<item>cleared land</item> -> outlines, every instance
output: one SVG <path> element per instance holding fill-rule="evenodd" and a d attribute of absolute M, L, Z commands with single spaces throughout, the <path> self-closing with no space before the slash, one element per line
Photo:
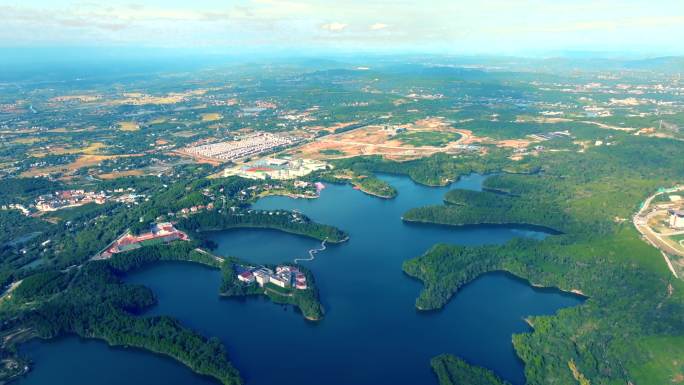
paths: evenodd
<path fill-rule="evenodd" d="M 438 152 L 446 152 L 460 150 L 462 146 L 474 142 L 472 132 L 453 128 L 449 122 L 442 118 L 431 118 L 417 121 L 411 124 L 396 126 L 372 125 L 338 134 L 325 136 L 313 142 L 305 144 L 294 151 L 300 157 L 316 159 L 332 159 L 347 158 L 362 155 L 379 155 L 388 159 L 399 160 L 406 160 L 426 157 Z"/>
<path fill-rule="evenodd" d="M 29 154 L 32 156 L 37 157 L 43 157 L 47 155 L 64 155 L 77 154 L 94 155 L 98 153 L 103 149 L 106 148 L 106 144 L 99 142 L 91 143 L 85 147 L 78 148 L 78 147 L 64 147 L 58 146 L 41 148 Z"/>
<path fill-rule="evenodd" d="M 202 122 L 211 122 L 220 120 L 224 117 L 221 114 L 217 113 L 205 113 L 200 115 L 201 117 Z"/>
<path fill-rule="evenodd" d="M 460 133 L 450 132 L 426 131 L 414 131 L 410 132 L 408 131 L 399 134 L 394 138 L 404 143 L 416 147 L 430 146 L 431 147 L 443 147 L 452 142 L 457 142 L 461 137 Z"/>
<path fill-rule="evenodd" d="M 131 121 L 121 121 L 123 122 L 118 122 L 118 126 L 119 130 L 124 131 L 138 131 L 140 128 L 139 124 L 135 122 Z"/>
<path fill-rule="evenodd" d="M 81 156 L 73 162 L 65 165 L 41 168 L 35 168 L 21 174 L 22 177 L 31 177 L 50 174 L 53 173 L 64 173 L 66 174 L 74 172 L 80 168 L 85 167 L 89 167 L 98 165 L 101 162 L 105 160 L 126 157 L 137 157 L 145 155 L 143 154 L 129 154 L 127 155 L 83 155 Z"/>
<path fill-rule="evenodd" d="M 100 174 L 99 173 L 98 178 L 108 180 L 124 177 L 133 176 L 141 176 L 146 174 L 146 171 L 142 169 L 137 169 L 135 170 L 131 170 L 109 173 Z"/>

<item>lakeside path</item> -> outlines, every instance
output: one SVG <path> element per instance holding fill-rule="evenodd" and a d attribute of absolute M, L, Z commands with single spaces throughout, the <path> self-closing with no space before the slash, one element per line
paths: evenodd
<path fill-rule="evenodd" d="M 326 244 L 327 238 L 322 241 L 321 246 L 320 248 L 316 249 L 310 249 L 308 253 L 309 254 L 309 258 L 296 258 L 294 259 L 294 263 L 299 263 L 299 261 L 311 261 L 315 259 L 315 254 L 316 254 L 325 250 L 327 249 Z"/>
<path fill-rule="evenodd" d="M 674 248 L 670 245 L 657 233 L 651 229 L 648 223 L 649 214 L 651 214 L 651 203 L 656 197 L 663 194 L 667 194 L 684 191 L 684 186 L 680 185 L 672 188 L 657 192 L 648 197 L 643 203 L 642 206 L 633 217 L 633 224 L 642 237 L 659 250 L 663 256 L 668 267 L 676 279 L 679 277 L 667 253 L 684 257 L 684 253 Z"/>

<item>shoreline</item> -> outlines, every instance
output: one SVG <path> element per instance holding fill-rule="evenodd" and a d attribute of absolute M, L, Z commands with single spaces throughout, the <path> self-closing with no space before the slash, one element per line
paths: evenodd
<path fill-rule="evenodd" d="M 395 195 L 391 196 L 385 195 L 381 195 L 381 194 L 370 191 L 364 188 L 359 184 L 356 184 L 352 183 L 353 188 L 362 192 L 368 195 L 382 199 L 391 200 L 389 199 L 393 199 L 397 196 Z"/>
<path fill-rule="evenodd" d="M 411 274 L 402 268 L 402 272 L 407 276 L 420 282 L 423 286 L 416 300 L 415 307 L 418 311 L 425 312 L 437 312 L 442 311 L 455 296 L 466 286 L 471 284 L 478 279 L 488 274 L 502 274 L 510 276 L 512 279 L 522 281 L 530 287 L 535 289 L 552 290 L 556 290 L 564 294 L 569 295 L 579 296 L 586 300 L 592 298 L 581 290 L 576 288 L 569 289 L 565 289 L 555 286 L 547 286 L 533 282 L 510 271 L 505 269 L 495 269 L 483 272 L 474 277 L 456 288 L 446 300 L 445 302 L 437 307 L 422 307 L 418 302 L 426 288 L 426 281 L 419 277 Z"/>
<path fill-rule="evenodd" d="M 289 234 L 301 236 L 308 238 L 317 240 L 321 241 L 326 240 L 327 243 L 336 244 L 340 244 L 346 242 L 350 239 L 349 235 L 345 233 L 345 237 L 338 240 L 331 240 L 328 238 L 321 238 L 304 233 L 297 232 L 284 229 L 276 227 L 265 226 L 249 225 L 237 225 L 233 226 L 221 228 L 207 228 L 195 231 L 200 234 L 202 233 L 215 232 L 227 231 L 235 229 L 266 229 L 283 232 Z"/>
<path fill-rule="evenodd" d="M 283 192 L 275 192 L 271 193 L 268 193 L 264 194 L 258 198 L 264 198 L 270 196 L 280 196 L 289 198 L 294 199 L 317 199 L 321 196 L 319 195 L 312 195 L 302 194 Z"/>
<path fill-rule="evenodd" d="M 548 234 L 549 235 L 563 235 L 565 233 L 547 226 L 525 223 L 513 223 L 515 222 L 501 223 L 486 222 L 476 223 L 458 223 L 458 224 L 434 222 L 429 220 L 415 219 L 408 219 L 402 215 L 401 220 L 407 223 L 431 225 L 455 227 L 467 228 L 472 227 L 508 228 L 514 228 L 522 230 L 529 230 Z"/>

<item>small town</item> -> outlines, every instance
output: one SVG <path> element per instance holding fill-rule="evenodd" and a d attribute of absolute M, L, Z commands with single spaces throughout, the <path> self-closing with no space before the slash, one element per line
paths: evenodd
<path fill-rule="evenodd" d="M 271 151 L 298 143 L 300 139 L 290 136 L 262 132 L 242 136 L 233 141 L 226 141 L 215 143 L 205 144 L 193 147 L 189 147 L 182 150 L 180 152 L 196 157 L 214 160 L 221 162 L 234 161 L 256 155 Z"/>
<path fill-rule="evenodd" d="M 35 206 L 37 210 L 43 212 L 54 211 L 66 208 L 82 206 L 89 203 L 104 204 L 107 198 L 104 192 L 90 192 L 82 190 L 66 190 L 64 191 L 58 191 L 53 194 L 41 195 L 36 201 Z"/>
<path fill-rule="evenodd" d="M 131 204 L 136 205 L 141 198 L 145 198 L 145 194 L 137 194 L 134 188 L 119 188 L 114 190 L 102 191 L 94 192 L 81 189 L 62 190 L 49 194 L 44 194 L 37 197 L 32 204 L 25 205 L 18 203 L 4 204 L 0 206 L 0 210 L 19 210 L 24 216 L 39 216 L 46 213 L 66 209 L 78 207 L 93 203 L 101 205 L 111 201 L 129 205 Z"/>

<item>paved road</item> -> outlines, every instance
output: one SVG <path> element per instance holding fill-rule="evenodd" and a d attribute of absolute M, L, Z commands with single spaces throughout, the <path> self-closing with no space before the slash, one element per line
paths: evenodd
<path fill-rule="evenodd" d="M 668 254 L 684 257 L 684 253 L 668 244 L 660 235 L 652 230 L 648 224 L 649 215 L 651 215 L 650 208 L 652 201 L 658 196 L 664 194 L 668 194 L 681 191 L 684 191 L 684 186 L 679 186 L 659 192 L 658 192 L 648 197 L 644 202 L 640 210 L 633 216 L 633 223 L 635 227 L 650 244 L 660 250 L 670 270 L 676 278 L 679 278 L 677 273 L 673 266 Z"/>

